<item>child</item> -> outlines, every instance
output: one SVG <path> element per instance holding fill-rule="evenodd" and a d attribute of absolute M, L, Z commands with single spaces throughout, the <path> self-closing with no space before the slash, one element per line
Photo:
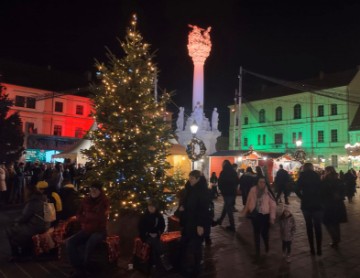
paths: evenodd
<path fill-rule="evenodd" d="M 140 218 L 139 229 L 140 237 L 143 242 L 147 242 L 150 246 L 150 266 L 162 266 L 166 270 L 170 270 L 172 267 L 166 260 L 163 253 L 160 238 L 161 234 L 165 231 L 165 223 L 163 215 L 159 211 L 156 202 L 149 200 L 147 209 L 141 219 Z"/>
<path fill-rule="evenodd" d="M 291 249 L 291 245 L 296 229 L 296 227 L 295 220 L 288 207 L 289 206 L 284 206 L 284 209 L 279 221 L 280 225 L 280 230 L 282 242 L 282 246 L 283 256 L 286 260 L 286 262 L 290 263 L 291 261 L 290 257 Z"/>

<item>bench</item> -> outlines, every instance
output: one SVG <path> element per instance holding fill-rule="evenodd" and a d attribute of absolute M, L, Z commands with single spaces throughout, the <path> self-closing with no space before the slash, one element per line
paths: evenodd
<path fill-rule="evenodd" d="M 51 228 L 47 231 L 45 233 L 34 235 L 32 239 L 34 246 L 34 252 L 35 256 L 39 256 L 43 254 L 48 254 L 53 251 L 57 249 L 57 258 L 61 259 L 62 255 L 63 247 L 68 236 L 68 228 L 72 225 L 77 221 L 75 216 L 64 221 L 62 220 L 54 227 Z M 111 263 L 115 262 L 120 256 L 119 239 L 119 235 L 110 235 L 103 241 L 107 248 L 108 260 Z"/>

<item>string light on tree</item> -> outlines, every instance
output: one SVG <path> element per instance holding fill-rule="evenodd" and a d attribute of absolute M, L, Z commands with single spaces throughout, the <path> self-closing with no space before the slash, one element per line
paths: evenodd
<path fill-rule="evenodd" d="M 145 208 L 149 198 L 157 200 L 163 208 L 172 203 L 164 193 L 164 189 L 175 185 L 171 177 L 167 176 L 166 171 L 171 167 L 165 159 L 169 153 L 169 141 L 172 136 L 171 125 L 165 122 L 163 117 L 166 105 L 170 99 L 170 95 L 164 92 L 156 102 L 152 93 L 154 86 L 155 72 L 159 72 L 152 61 L 154 55 L 149 52 L 149 44 L 143 42 L 143 38 L 137 29 L 137 19 L 135 14 L 132 19 L 125 38 L 120 44 L 126 56 L 118 58 L 109 49 L 107 53 L 108 61 L 104 63 L 97 61 L 96 65 L 102 82 L 100 87 L 93 86 L 95 111 L 94 115 L 99 128 L 91 133 L 94 144 L 89 150 L 82 151 L 89 157 L 93 169 L 89 172 L 89 179 L 101 179 L 105 184 L 107 194 L 111 201 L 111 217 L 116 218 L 122 209 L 141 210 Z M 174 188 L 168 189 L 175 192 Z"/>

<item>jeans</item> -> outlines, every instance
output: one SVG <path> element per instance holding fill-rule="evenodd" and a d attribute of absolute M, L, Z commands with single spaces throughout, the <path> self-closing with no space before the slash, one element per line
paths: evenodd
<path fill-rule="evenodd" d="M 321 254 L 322 236 L 322 229 L 321 225 L 323 216 L 323 214 L 322 210 L 308 210 L 304 209 L 302 210 L 306 225 L 306 228 L 308 240 L 310 247 L 311 253 L 315 254 L 314 241 L 314 231 L 315 229 L 315 234 L 317 250 L 318 254 Z"/>
<path fill-rule="evenodd" d="M 104 232 L 97 232 L 89 234 L 84 232 L 85 231 L 80 231 L 74 235 L 69 238 L 66 243 L 66 248 L 69 260 L 71 264 L 74 268 L 79 269 L 87 266 L 89 262 L 89 259 L 92 253 L 98 244 L 99 244 L 105 239 L 106 235 Z M 85 247 L 83 251 L 79 250 L 80 245 Z"/>
<path fill-rule="evenodd" d="M 190 236 L 182 235 L 180 242 L 180 250 L 179 254 L 180 256 L 178 262 L 180 265 L 180 269 L 183 274 L 187 277 L 196 277 L 199 275 L 201 267 L 202 251 L 202 247 L 203 237 L 197 236 Z"/>
<path fill-rule="evenodd" d="M 269 225 L 270 215 L 268 214 L 264 214 L 258 213 L 256 217 L 252 218 L 253 232 L 254 233 L 255 247 L 256 255 L 260 255 L 260 235 L 263 239 L 265 247 L 265 251 L 268 252 L 269 248 L 269 229 L 270 223 Z"/>
<path fill-rule="evenodd" d="M 236 196 L 223 196 L 224 202 L 224 204 L 222 212 L 220 217 L 218 221 L 221 224 L 226 215 L 227 214 L 229 218 L 229 222 L 231 227 L 235 228 L 234 218 L 233 213 L 233 209 Z"/>
<path fill-rule="evenodd" d="M 277 191 L 276 200 L 277 202 L 281 195 L 281 193 L 285 193 L 284 194 L 285 203 L 288 204 L 288 199 L 289 193 L 286 187 L 286 184 L 279 184 Z"/>

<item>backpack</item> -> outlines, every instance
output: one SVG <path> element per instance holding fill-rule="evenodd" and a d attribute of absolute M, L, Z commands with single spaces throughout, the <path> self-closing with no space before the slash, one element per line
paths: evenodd
<path fill-rule="evenodd" d="M 52 222 L 56 220 L 56 212 L 54 204 L 50 202 L 44 202 L 44 221 L 47 222 Z"/>
<path fill-rule="evenodd" d="M 55 221 L 56 219 L 56 212 L 54 204 L 50 202 L 46 201 L 44 202 L 43 203 L 43 211 L 44 217 L 42 217 L 37 214 L 35 215 L 39 218 L 46 222 L 50 222 L 50 223 Z"/>

